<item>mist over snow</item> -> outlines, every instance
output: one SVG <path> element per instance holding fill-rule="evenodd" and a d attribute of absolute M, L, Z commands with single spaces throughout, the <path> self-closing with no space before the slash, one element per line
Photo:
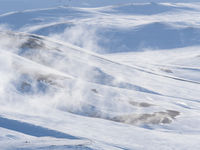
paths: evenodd
<path fill-rule="evenodd" d="M 144 0 L 43 0 L 0 0 L 0 150 L 75 150 L 174 150 L 200 150 L 200 144 L 200 26 L 200 5 L 199 1 L 169 0 L 164 1 L 158 0 L 148 1 Z"/>

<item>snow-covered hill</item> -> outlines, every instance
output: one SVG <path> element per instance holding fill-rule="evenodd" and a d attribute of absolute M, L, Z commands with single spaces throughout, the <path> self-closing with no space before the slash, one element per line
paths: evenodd
<path fill-rule="evenodd" d="M 68 1 L 71 5 L 57 6 L 67 1 L 51 1 L 44 9 L 45 0 L 39 5 L 38 1 L 31 1 L 32 5 L 28 6 L 24 0 L 26 11 L 16 5 L 16 9 L 9 12 L 3 9 L 0 18 L 0 131 L 0 149 L 4 150 L 32 149 L 73 149 L 98 150 L 102 149 L 111 150 L 119 149 L 130 150 L 178 149 L 183 150 L 189 149 L 196 150 L 200 149 L 200 104 L 200 36 L 199 19 L 200 3 L 137 3 L 127 0 L 126 3 L 121 1 L 105 1 L 100 4 L 87 1 L 79 5 L 73 1 Z M 2 0 L 0 3 L 12 7 L 6 1 Z"/>

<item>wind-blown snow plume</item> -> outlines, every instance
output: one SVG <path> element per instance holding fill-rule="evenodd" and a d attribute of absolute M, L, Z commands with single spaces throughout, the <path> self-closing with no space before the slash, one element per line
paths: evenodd
<path fill-rule="evenodd" d="M 65 6 L 41 9 L 32 9 L 19 12 L 17 11 L 0 15 L 0 104 L 0 149 L 87 149 L 147 149 L 145 145 L 150 145 L 148 149 L 199 149 L 199 99 L 200 79 L 199 75 L 200 67 L 199 51 L 200 37 L 198 24 L 199 10 L 198 4 L 158 3 L 130 3 L 121 5 L 116 5 L 94 8 L 67 7 Z M 5 142 L 9 146 L 1 146 Z M 120 4 L 121 0 L 114 2 Z M 71 4 L 77 3 L 71 0 Z"/>

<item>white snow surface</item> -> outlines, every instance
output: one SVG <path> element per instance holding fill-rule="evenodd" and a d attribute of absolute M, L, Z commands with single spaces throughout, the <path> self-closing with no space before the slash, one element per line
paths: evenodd
<path fill-rule="evenodd" d="M 200 27 L 200 3 L 193 1 L 186 3 L 182 1 L 156 1 L 150 2 L 146 1 L 116 0 L 111 1 L 105 0 L 100 2 L 87 0 L 77 1 L 47 1 L 32 0 L 28 2 L 24 0 L 0 0 L 0 127 L 0 150 L 76 150 L 200 150 L 200 144 Z"/>

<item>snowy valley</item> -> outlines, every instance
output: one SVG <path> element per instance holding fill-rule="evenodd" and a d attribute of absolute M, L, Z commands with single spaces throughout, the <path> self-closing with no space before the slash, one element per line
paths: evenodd
<path fill-rule="evenodd" d="M 22 0 L 0 0 L 0 122 L 0 150 L 7 150 L 83 150 L 200 150 L 200 32 L 200 3 L 194 1 L 189 3 L 178 1 L 139 2 L 135 0 L 94 1 L 86 0 L 57 1 L 43 0 L 40 5 L 39 0 L 26 2 Z"/>

